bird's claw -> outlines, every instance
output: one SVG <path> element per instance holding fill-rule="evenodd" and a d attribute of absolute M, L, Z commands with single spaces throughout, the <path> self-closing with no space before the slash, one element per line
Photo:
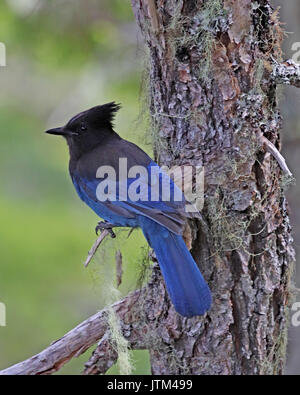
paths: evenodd
<path fill-rule="evenodd" d="M 95 230 L 97 237 L 99 231 L 107 230 L 112 238 L 113 238 L 117 237 L 112 228 L 113 228 L 113 224 L 106 222 L 99 222 L 96 227 Z"/>

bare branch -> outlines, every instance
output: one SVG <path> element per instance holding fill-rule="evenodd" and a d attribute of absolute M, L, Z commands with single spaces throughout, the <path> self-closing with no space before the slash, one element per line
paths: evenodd
<path fill-rule="evenodd" d="M 292 177 L 292 174 L 288 167 L 284 158 L 275 146 L 274 144 L 269 141 L 266 137 L 262 136 L 262 141 L 267 151 L 275 158 L 282 170 L 290 177 Z"/>
<path fill-rule="evenodd" d="M 102 231 L 100 235 L 97 239 L 88 253 L 88 255 L 84 264 L 85 267 L 87 267 L 95 254 L 100 245 L 107 236 L 110 235 L 109 231 L 105 229 L 105 230 Z"/>
<path fill-rule="evenodd" d="M 0 371 L 0 375 L 32 375 L 51 374 L 61 369 L 64 364 L 74 357 L 78 357 L 103 337 L 108 329 L 107 322 L 107 314 L 105 309 L 104 309 L 83 322 L 69 332 L 60 339 L 54 342 L 47 348 L 38 354 L 24 361 L 4 370 Z M 112 307 L 122 323 L 126 316 L 126 321 L 130 323 L 130 318 L 136 322 L 137 314 L 133 314 L 128 317 L 128 312 L 133 310 L 141 291 L 135 291 L 122 300 L 117 302 Z"/>
<path fill-rule="evenodd" d="M 275 82 L 279 84 L 291 85 L 300 88 L 300 65 L 293 61 L 294 60 L 289 59 L 282 63 L 276 63 L 273 69 L 272 75 Z"/>
<path fill-rule="evenodd" d="M 97 347 L 90 358 L 88 362 L 85 363 L 85 369 L 83 373 L 85 375 L 95 375 L 104 374 L 111 366 L 115 364 L 118 358 L 118 355 L 111 343 L 111 340 L 107 332 L 100 341 Z"/>

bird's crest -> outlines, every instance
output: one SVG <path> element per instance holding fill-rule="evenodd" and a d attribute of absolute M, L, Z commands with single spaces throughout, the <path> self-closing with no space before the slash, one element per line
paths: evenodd
<path fill-rule="evenodd" d="M 93 107 L 85 111 L 78 114 L 71 119 L 68 123 L 69 126 L 76 125 L 79 121 L 83 120 L 87 120 L 91 124 L 95 126 L 99 126 L 103 127 L 104 126 L 113 127 L 113 123 L 115 116 L 116 112 L 121 108 L 121 105 L 114 102 L 111 102 L 106 104 Z"/>
<path fill-rule="evenodd" d="M 92 122 L 104 124 L 111 126 L 113 126 L 113 122 L 115 117 L 116 112 L 121 108 L 121 105 L 114 102 L 111 102 L 106 104 L 94 107 L 89 110 L 88 111 L 88 117 L 91 121 Z"/>

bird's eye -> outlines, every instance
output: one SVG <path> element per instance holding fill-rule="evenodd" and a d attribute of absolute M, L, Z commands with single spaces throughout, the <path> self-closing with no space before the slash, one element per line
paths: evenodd
<path fill-rule="evenodd" d="M 86 131 L 87 129 L 87 128 L 86 124 L 82 122 L 80 125 L 80 130 L 82 131 Z"/>

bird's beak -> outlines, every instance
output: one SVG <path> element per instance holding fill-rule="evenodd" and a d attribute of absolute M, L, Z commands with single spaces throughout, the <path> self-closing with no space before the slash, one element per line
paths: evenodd
<path fill-rule="evenodd" d="M 54 128 L 46 131 L 45 133 L 49 134 L 58 135 L 65 135 L 65 132 L 62 127 L 58 127 L 60 128 Z"/>
<path fill-rule="evenodd" d="M 71 131 L 70 131 L 64 127 L 60 127 L 58 128 L 54 128 L 46 131 L 45 133 L 55 135 L 57 135 L 66 136 L 64 137 L 76 135 L 78 134 Z"/>

